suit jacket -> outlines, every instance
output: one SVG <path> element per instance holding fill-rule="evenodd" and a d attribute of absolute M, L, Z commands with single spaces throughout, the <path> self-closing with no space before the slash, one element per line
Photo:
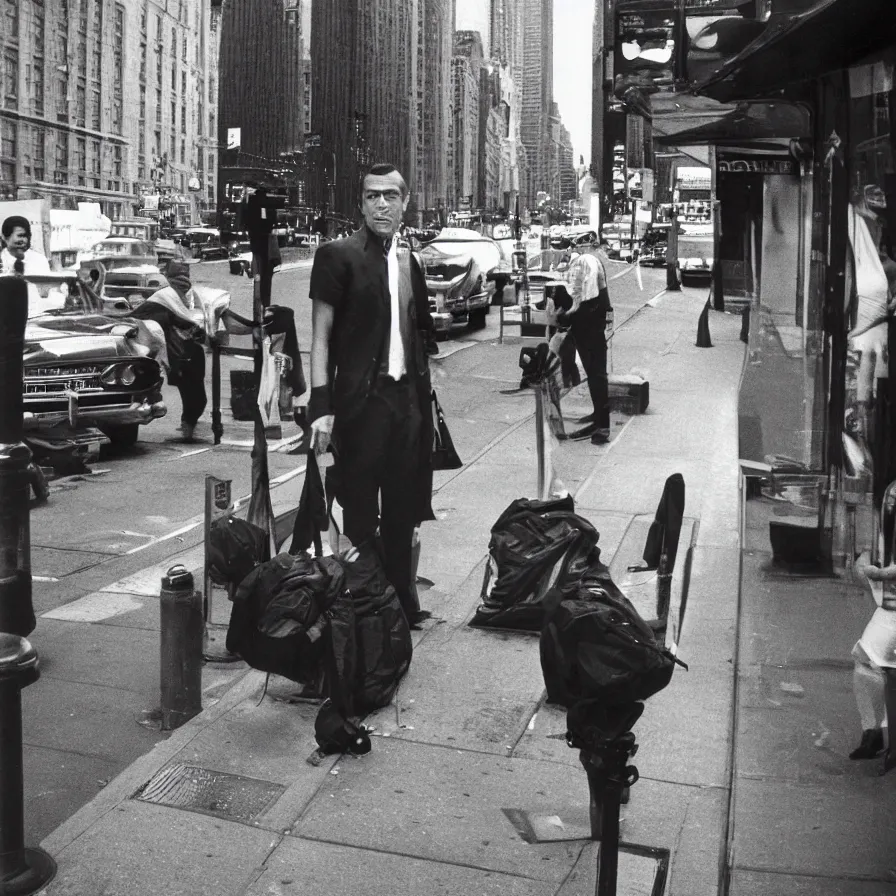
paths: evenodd
<path fill-rule="evenodd" d="M 322 244 L 315 253 L 309 292 L 312 300 L 322 301 L 334 307 L 334 321 L 329 354 L 329 392 L 324 405 L 312 409 L 312 419 L 324 413 L 334 413 L 336 426 L 355 415 L 363 408 L 382 365 L 387 348 L 391 317 L 391 302 L 382 240 L 363 226 L 349 238 Z M 405 360 L 408 375 L 415 386 L 423 422 L 420 441 L 420 480 L 417 484 L 420 520 L 434 518 L 431 507 L 433 423 L 431 408 L 431 385 L 426 347 L 427 338 L 433 329 L 425 280 L 419 263 L 409 250 L 399 249 L 401 295 L 408 303 L 408 328 Z"/>

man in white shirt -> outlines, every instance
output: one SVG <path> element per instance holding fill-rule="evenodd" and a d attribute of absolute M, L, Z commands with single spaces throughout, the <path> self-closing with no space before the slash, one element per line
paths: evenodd
<path fill-rule="evenodd" d="M 600 259 L 589 253 L 576 254 L 572 253 L 565 276 L 572 301 L 571 310 L 558 312 L 554 322 L 560 326 L 568 326 L 588 378 L 588 385 L 594 411 L 577 422 L 584 426 L 566 436 L 571 440 L 589 440 L 594 444 L 604 444 L 610 440 L 610 412 L 608 391 L 606 329 L 608 311 L 612 311 L 608 291 L 606 274 Z"/>
<path fill-rule="evenodd" d="M 10 216 L 5 219 L 0 230 L 4 246 L 0 254 L 0 274 L 6 275 L 15 274 L 25 275 L 52 273 L 46 256 L 30 248 L 32 234 L 30 222 L 22 216 Z"/>

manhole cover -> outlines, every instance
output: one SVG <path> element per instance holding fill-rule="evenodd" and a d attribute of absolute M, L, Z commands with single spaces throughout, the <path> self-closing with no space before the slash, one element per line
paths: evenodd
<path fill-rule="evenodd" d="M 194 766 L 177 764 L 160 770 L 134 797 L 139 800 L 246 821 L 255 819 L 285 791 L 284 786 L 261 780 L 216 771 Z"/>

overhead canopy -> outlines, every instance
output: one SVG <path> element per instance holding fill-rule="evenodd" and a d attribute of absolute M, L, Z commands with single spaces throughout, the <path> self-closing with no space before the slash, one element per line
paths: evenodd
<path fill-rule="evenodd" d="M 811 125 L 809 113 L 804 107 L 782 101 L 741 103 L 734 109 L 712 118 L 703 115 L 655 116 L 653 120 L 655 141 L 661 146 L 680 146 L 721 143 L 774 138 L 799 139 L 811 136 Z"/>
<path fill-rule="evenodd" d="M 820 0 L 804 13 L 773 15 L 762 34 L 695 86 L 697 92 L 724 102 L 768 95 L 796 83 L 811 80 L 856 63 L 896 43 L 896 13 L 893 0 Z"/>

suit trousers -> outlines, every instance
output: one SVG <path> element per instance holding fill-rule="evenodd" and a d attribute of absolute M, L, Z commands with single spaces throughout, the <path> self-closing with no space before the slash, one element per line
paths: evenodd
<path fill-rule="evenodd" d="M 414 384 L 406 377 L 399 381 L 381 376 L 377 380 L 361 411 L 341 425 L 337 414 L 334 441 L 339 484 L 338 500 L 342 506 L 345 534 L 355 546 L 374 539 L 379 526 L 386 577 L 395 588 L 405 613 L 411 621 L 420 608 L 412 578 L 412 542 L 417 504 L 414 487 L 419 467 L 420 450 L 421 414 Z"/>
<path fill-rule="evenodd" d="M 195 342 L 189 342 L 187 348 L 187 357 L 184 361 L 180 362 L 175 384 L 180 394 L 182 405 L 181 423 L 195 425 L 204 411 L 207 403 L 207 395 L 205 387 L 205 352 L 203 346 Z"/>
<path fill-rule="evenodd" d="M 598 429 L 610 430 L 610 414 L 607 369 L 606 312 L 600 308 L 596 300 L 581 303 L 576 312 L 569 316 L 569 327 L 588 379 L 588 385 Z"/>

